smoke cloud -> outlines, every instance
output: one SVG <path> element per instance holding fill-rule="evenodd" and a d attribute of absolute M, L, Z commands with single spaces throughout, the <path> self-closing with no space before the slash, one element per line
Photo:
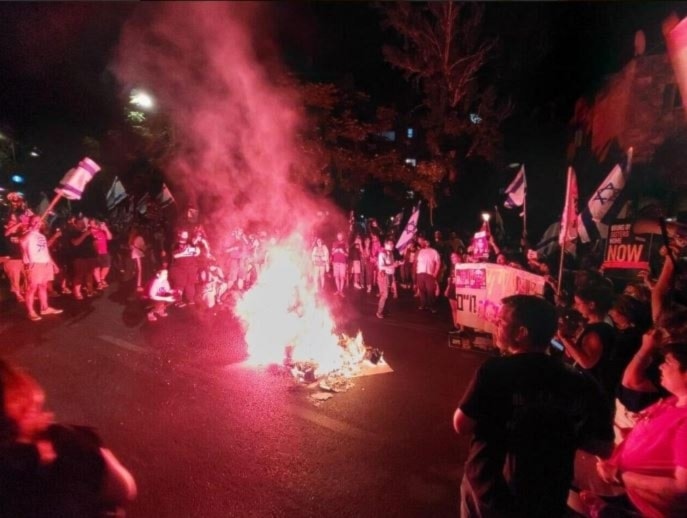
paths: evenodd
<path fill-rule="evenodd" d="M 308 169 L 296 138 L 302 119 L 296 93 L 283 85 L 283 72 L 265 34 L 265 20 L 269 19 L 269 5 L 215 2 L 179 3 L 174 2 L 141 6 L 124 25 L 113 68 L 125 92 L 137 87 L 149 90 L 156 100 L 160 111 L 173 122 L 175 134 L 175 150 L 164 171 L 174 185 L 182 188 L 191 201 L 211 207 L 213 222 L 226 228 L 257 223 L 268 224 L 282 232 L 307 231 L 309 217 L 322 210 L 293 177 L 293 168 Z"/>

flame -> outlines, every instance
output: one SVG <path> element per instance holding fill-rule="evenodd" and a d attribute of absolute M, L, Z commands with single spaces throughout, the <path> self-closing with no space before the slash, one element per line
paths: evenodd
<path fill-rule="evenodd" d="M 249 357 L 247 363 L 255 365 L 282 364 L 288 354 L 292 362 L 309 362 L 315 364 L 317 376 L 335 372 L 351 375 L 358 364 L 363 360 L 365 349 L 361 332 L 353 339 L 345 335 L 337 335 L 335 322 L 325 301 L 317 294 L 316 287 L 311 278 L 311 260 L 307 247 L 300 236 L 296 234 L 279 243 L 268 245 L 268 259 L 253 286 L 238 299 L 235 311 L 243 324 Z"/>

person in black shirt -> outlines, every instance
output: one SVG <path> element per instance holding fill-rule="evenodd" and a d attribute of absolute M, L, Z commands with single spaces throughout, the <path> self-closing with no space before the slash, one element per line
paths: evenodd
<path fill-rule="evenodd" d="M 454 415 L 453 424 L 456 433 L 471 435 L 472 439 L 461 485 L 461 514 L 462 518 L 512 516 L 533 518 L 563 516 L 566 512 L 566 501 L 572 477 L 575 451 L 580 448 L 605 458 L 611 454 L 613 442 L 613 433 L 610 410 L 599 386 L 594 380 L 546 353 L 557 326 L 555 307 L 542 298 L 528 295 L 515 295 L 503 299 L 495 335 L 496 344 L 507 356 L 488 359 L 475 374 Z"/>

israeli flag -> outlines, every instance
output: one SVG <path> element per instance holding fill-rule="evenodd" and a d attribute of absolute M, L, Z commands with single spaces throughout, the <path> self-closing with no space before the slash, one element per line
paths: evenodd
<path fill-rule="evenodd" d="M 111 210 L 122 201 L 127 198 L 128 195 L 123 185 L 119 179 L 115 176 L 113 183 L 107 193 L 106 198 L 107 209 L 110 211 Z"/>
<path fill-rule="evenodd" d="M 518 207 L 522 207 L 524 205 L 526 193 L 527 183 L 526 185 L 525 168 L 523 164 L 516 176 L 507 188 L 506 187 L 505 193 L 507 197 L 504 203 L 504 207 L 511 209 Z"/>
<path fill-rule="evenodd" d="M 89 158 L 83 158 L 76 167 L 69 170 L 62 179 L 59 184 L 55 189 L 56 193 L 70 200 L 80 200 L 82 196 L 86 186 L 97 172 L 101 169 L 99 165 Z"/>
<path fill-rule="evenodd" d="M 156 199 L 162 208 L 164 208 L 174 203 L 175 203 L 175 199 L 168 188 L 164 182 L 162 185 L 162 189 L 156 197 Z"/>
<path fill-rule="evenodd" d="M 401 253 L 403 253 L 405 249 L 412 241 L 417 233 L 417 227 L 419 218 L 420 206 L 418 205 L 413 211 L 407 223 L 403 232 L 398 240 L 396 245 L 396 249 Z"/>
<path fill-rule="evenodd" d="M 628 155 L 628 160 L 623 164 L 616 164 L 591 197 L 587 204 L 578 217 L 578 232 L 580 240 L 586 243 L 606 236 L 609 223 L 615 220 L 625 203 L 623 192 L 629 173 L 628 167 L 630 155 Z"/>

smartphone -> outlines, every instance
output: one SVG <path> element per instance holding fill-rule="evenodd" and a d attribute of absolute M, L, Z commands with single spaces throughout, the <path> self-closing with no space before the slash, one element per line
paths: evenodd
<path fill-rule="evenodd" d="M 564 345 L 558 340 L 554 338 L 550 341 L 550 345 L 555 349 L 561 352 L 565 351 L 564 350 Z"/>

